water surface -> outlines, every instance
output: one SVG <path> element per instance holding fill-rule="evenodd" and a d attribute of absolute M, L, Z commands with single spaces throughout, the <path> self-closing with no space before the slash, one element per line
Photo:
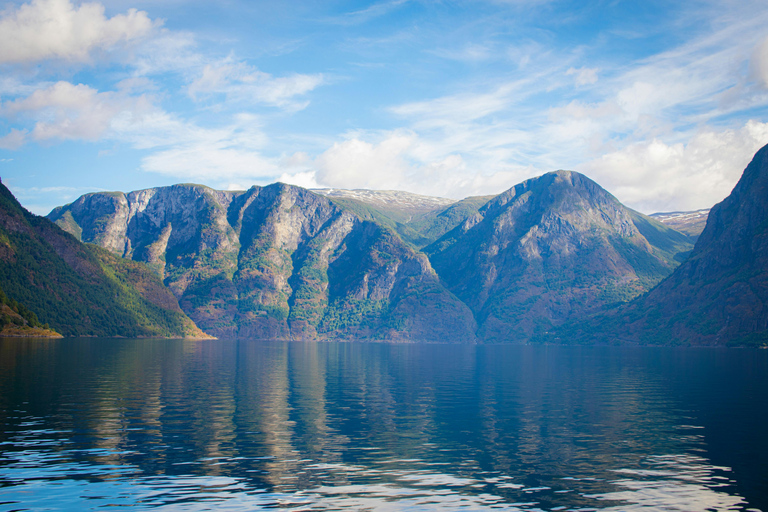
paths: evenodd
<path fill-rule="evenodd" d="M 768 504 L 768 351 L 744 350 L 593 347 L 460 346 L 101 339 L 33 340 L 0 339 L 0 510 L 102 510 L 112 508 L 187 510 L 445 510 L 767 510 Z"/>

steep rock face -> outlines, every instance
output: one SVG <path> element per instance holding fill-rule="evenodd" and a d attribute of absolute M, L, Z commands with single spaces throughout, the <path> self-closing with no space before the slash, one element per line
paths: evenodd
<path fill-rule="evenodd" d="M 0 286 L 10 297 L 22 303 L 38 316 L 40 322 L 48 324 L 62 335 L 206 337 L 180 309 L 176 300 L 160 280 L 142 265 L 118 257 L 100 248 L 83 244 L 45 218 L 35 216 L 22 208 L 7 188 L 0 184 Z"/>
<path fill-rule="evenodd" d="M 207 332 L 226 337 L 315 339 L 336 338 L 417 339 L 423 341 L 474 341 L 472 316 L 463 304 L 441 286 L 427 259 L 405 246 L 398 237 L 384 229 L 332 204 L 329 200 L 298 187 L 276 184 L 265 187 L 253 187 L 245 192 L 222 192 L 199 186 L 181 185 L 122 194 L 90 194 L 51 213 L 50 218 L 80 238 L 153 266 L 178 299 L 182 308 Z"/>
<path fill-rule="evenodd" d="M 603 339 L 614 339 L 657 344 L 703 344 L 768 345 L 768 145 L 758 151 L 729 196 L 710 210 L 707 223 L 687 261 L 649 293 L 624 308 L 607 320 L 602 318 L 599 330 Z"/>
<path fill-rule="evenodd" d="M 579 316 L 596 311 L 610 303 L 627 300 L 649 289 L 672 271 L 676 264 L 672 257 L 677 249 L 689 249 L 684 236 L 667 229 L 656 222 L 624 207 L 612 196 L 585 176 L 573 172 L 557 171 L 522 183 L 493 199 L 459 226 L 425 249 L 444 283 L 473 310 L 479 327 L 478 338 L 492 342 L 523 341 Z M 645 236 L 665 241 L 665 248 L 654 247 Z"/>

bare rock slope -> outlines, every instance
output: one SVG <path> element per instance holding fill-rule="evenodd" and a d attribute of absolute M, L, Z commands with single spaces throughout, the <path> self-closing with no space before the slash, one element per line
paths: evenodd
<path fill-rule="evenodd" d="M 87 194 L 71 204 L 54 210 L 48 217 L 83 241 L 95 243 L 119 255 L 149 264 L 161 276 L 187 314 L 206 332 L 222 337 L 306 339 L 369 339 L 474 342 L 474 319 L 465 305 L 443 287 L 425 255 L 413 251 L 394 233 L 332 203 L 329 199 L 300 188 L 279 183 L 242 192 L 224 192 L 197 185 L 182 185 L 131 192 Z"/>

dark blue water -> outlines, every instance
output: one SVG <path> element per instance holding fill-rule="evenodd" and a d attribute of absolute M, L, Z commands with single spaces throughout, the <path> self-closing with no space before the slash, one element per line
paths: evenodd
<path fill-rule="evenodd" d="M 1 339 L 0 344 L 0 510 L 243 510 L 279 508 L 298 510 L 730 510 L 768 509 L 768 351 L 594 347 L 463 347 L 365 344 L 76 339 L 57 341 Z"/>

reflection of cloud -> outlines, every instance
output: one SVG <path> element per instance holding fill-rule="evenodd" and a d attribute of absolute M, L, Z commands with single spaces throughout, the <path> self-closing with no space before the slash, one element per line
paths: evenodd
<path fill-rule="evenodd" d="M 87 61 L 94 50 L 106 50 L 118 44 L 143 37 L 150 33 L 155 24 L 149 18 L 146 12 L 131 9 L 125 14 L 119 14 L 111 18 L 106 18 L 104 14 L 104 6 L 97 3 L 84 3 L 76 7 L 68 0 L 33 0 L 14 9 L 6 11 L 0 19 L 0 63 L 19 62 L 31 62 L 52 58 L 56 58 L 74 61 Z"/>

